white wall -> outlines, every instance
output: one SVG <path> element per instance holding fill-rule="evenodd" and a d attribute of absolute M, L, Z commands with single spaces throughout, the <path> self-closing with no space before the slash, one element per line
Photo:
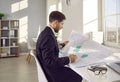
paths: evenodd
<path fill-rule="evenodd" d="M 65 15 L 66 15 L 66 19 L 67 19 L 65 22 L 63 30 L 63 41 L 68 39 L 68 37 L 72 30 L 75 30 L 81 33 L 83 32 L 83 0 L 69 0 L 72 2 L 68 5 L 66 4 L 66 0 L 62 0 L 62 10 Z"/>
<path fill-rule="evenodd" d="M 46 24 L 46 0 L 0 0 L 0 12 L 4 13 L 7 15 L 3 18 L 6 19 L 16 19 L 20 20 L 20 42 L 22 42 L 20 46 L 21 46 L 21 51 L 23 51 L 23 52 L 27 49 L 27 45 L 26 42 L 28 42 L 24 40 L 26 40 L 30 41 L 31 46 L 32 44 L 32 37 L 37 37 L 38 31 L 40 26 L 41 31 L 45 26 Z M 22 34 L 26 34 L 26 36 L 22 36 Z M 27 34 L 26 32 L 27 30 Z"/>

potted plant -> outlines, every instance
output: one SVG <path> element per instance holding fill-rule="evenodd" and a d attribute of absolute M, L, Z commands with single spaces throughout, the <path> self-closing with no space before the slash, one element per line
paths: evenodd
<path fill-rule="evenodd" d="M 0 13 L 0 18 L 1 20 L 3 16 L 6 16 L 2 13 Z"/>

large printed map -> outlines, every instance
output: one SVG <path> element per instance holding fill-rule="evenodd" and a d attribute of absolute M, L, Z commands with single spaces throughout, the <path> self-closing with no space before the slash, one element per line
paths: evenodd
<path fill-rule="evenodd" d="M 72 32 L 70 35 L 69 39 L 69 43 L 61 50 L 60 49 L 60 54 L 62 54 L 62 56 L 68 56 L 69 54 L 73 54 L 77 55 L 77 61 L 76 59 L 75 63 L 73 63 L 76 67 L 80 67 L 84 66 L 91 65 L 99 63 L 99 61 L 103 60 L 109 56 L 113 54 L 112 50 L 111 50 L 104 46 L 94 41 L 89 39 L 83 35 L 77 32 L 73 31 Z"/>

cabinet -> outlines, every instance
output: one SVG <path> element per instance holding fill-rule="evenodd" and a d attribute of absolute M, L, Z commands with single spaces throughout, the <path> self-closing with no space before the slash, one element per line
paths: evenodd
<path fill-rule="evenodd" d="M 19 46 L 18 42 L 19 38 L 19 20 L 0 20 L 0 57 L 8 57 L 19 56 Z"/>

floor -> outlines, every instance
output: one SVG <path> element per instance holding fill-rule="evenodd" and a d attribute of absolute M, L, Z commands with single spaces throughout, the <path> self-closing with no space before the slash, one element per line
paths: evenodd
<path fill-rule="evenodd" d="M 36 65 L 34 58 L 31 58 L 30 64 L 29 65 L 26 61 L 26 55 L 20 55 L 19 57 L 9 58 L 1 58 L 0 61 L 0 82 L 38 82 L 37 74 L 37 70 Z M 87 82 L 85 79 L 81 82 Z"/>
<path fill-rule="evenodd" d="M 0 82 L 38 82 L 36 65 L 34 59 L 35 58 L 32 58 L 30 63 L 29 65 L 26 61 L 26 55 L 20 55 L 19 57 L 9 58 L 1 58 L 0 61 Z"/>

